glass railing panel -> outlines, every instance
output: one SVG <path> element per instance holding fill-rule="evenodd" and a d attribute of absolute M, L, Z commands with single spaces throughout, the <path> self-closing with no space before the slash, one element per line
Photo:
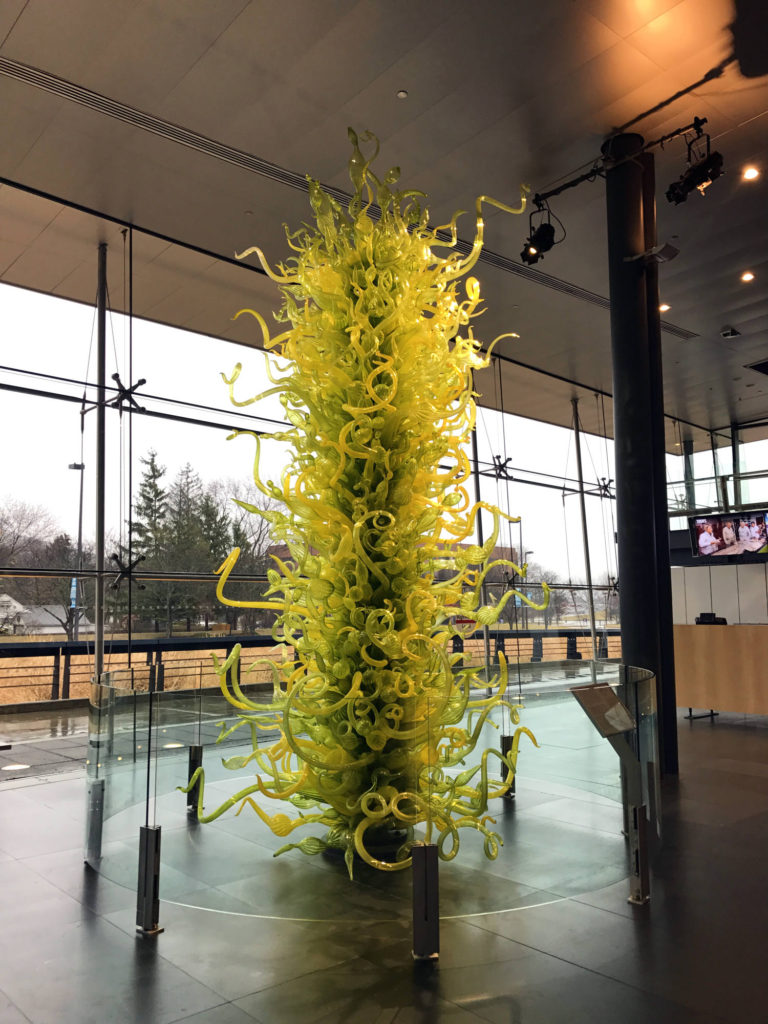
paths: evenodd
<path fill-rule="evenodd" d="M 86 861 L 93 867 L 101 868 L 105 842 L 111 841 L 119 831 L 131 833 L 132 827 L 123 823 L 115 828 L 108 825 L 129 809 L 137 809 L 138 818 L 146 797 L 146 769 L 150 745 L 149 722 L 152 678 L 150 668 L 142 667 L 103 674 L 101 683 L 92 682 L 89 709 L 89 731 L 86 773 L 88 798 L 86 832 Z"/>
<path fill-rule="evenodd" d="M 597 681 L 618 689 L 623 679 L 618 664 L 580 660 L 549 663 L 526 662 L 511 667 L 505 699 L 515 708 L 496 707 L 483 728 L 474 752 L 456 772 L 481 763 L 483 750 L 498 749 L 521 725 L 537 738 L 537 748 L 526 734 L 520 735 L 514 798 L 496 798 L 489 808 L 504 843 L 497 866 L 487 868 L 480 837 L 470 830 L 462 830 L 462 853 L 455 863 L 458 871 L 490 870 L 507 879 L 498 891 L 511 892 L 510 884 L 529 896 L 542 890 L 563 898 L 622 880 L 628 876 L 627 848 L 622 833 L 622 790 L 618 756 L 590 723 L 569 690 Z M 233 730 L 239 721 L 237 710 L 212 686 L 181 690 L 167 689 L 148 694 L 128 694 L 139 699 L 122 711 L 120 694 L 101 695 L 96 725 L 100 738 L 99 778 L 110 778 L 110 814 L 105 823 L 105 852 L 97 866 L 109 877 L 128 886 L 135 886 L 136 836 L 144 823 L 163 826 L 163 896 L 229 907 L 231 900 L 215 892 L 228 884 L 226 849 L 231 848 L 236 862 L 230 882 L 234 888 L 247 842 L 255 841 L 263 858 L 291 839 L 273 837 L 248 807 L 238 818 L 232 808 L 211 824 L 199 825 L 183 790 L 189 779 L 191 747 L 201 746 L 206 786 L 204 799 L 206 815 L 256 780 L 255 765 L 235 761 L 235 771 L 222 762 L 251 754 L 254 742 L 249 724 Z M 648 805 L 656 815 L 659 806 L 652 793 L 656 763 L 654 688 L 642 679 L 631 707 L 640 724 L 638 742 L 647 775 Z M 256 720 L 272 696 L 270 681 L 240 683 Z M 216 861 L 216 891 L 210 889 L 206 865 L 193 859 L 215 849 L 221 852 Z M 285 872 L 304 876 L 316 863 L 292 852 Z M 291 813 L 290 804 L 256 796 L 266 815 Z M 256 733 L 262 749 L 278 737 L 277 729 Z M 501 762 L 489 759 L 489 772 L 501 777 Z M 110 706 L 114 727 L 110 738 L 108 726 Z M 492 678 L 499 668 L 495 659 L 489 670 Z M 123 770 L 134 776 L 130 782 L 121 778 Z M 300 830 L 295 839 L 311 833 Z"/>

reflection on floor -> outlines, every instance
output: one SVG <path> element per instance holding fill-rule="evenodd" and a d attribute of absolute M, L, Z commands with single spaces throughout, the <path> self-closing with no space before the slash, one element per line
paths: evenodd
<path fill-rule="evenodd" d="M 508 1024 L 764 1022 L 768 895 L 768 720 L 722 715 L 715 721 L 680 722 L 681 777 L 664 783 L 665 843 L 656 861 L 651 905 L 637 909 L 626 903 L 625 849 L 599 748 L 570 721 L 524 764 L 514 805 L 494 807 L 505 843 L 498 860 L 488 865 L 479 846 L 467 841 L 459 860 L 441 867 L 441 957 L 436 969 L 414 966 L 410 956 L 409 884 L 406 875 L 385 876 L 359 868 L 351 886 L 341 865 L 293 854 L 272 860 L 279 843 L 250 816 L 223 818 L 216 829 L 189 824 L 175 793 L 161 794 L 157 808 L 163 822 L 162 935 L 149 940 L 135 935 L 136 810 L 129 807 L 109 821 L 102 875 L 82 868 L 83 773 L 9 781 L 0 786 L 0 915 L 0 1019 L 4 1023 L 104 1024 L 108 1021 L 168 1024 L 178 1021 L 206 1024 L 487 1021 Z M 216 777 L 212 786 L 222 797 L 232 793 L 232 781 Z"/>

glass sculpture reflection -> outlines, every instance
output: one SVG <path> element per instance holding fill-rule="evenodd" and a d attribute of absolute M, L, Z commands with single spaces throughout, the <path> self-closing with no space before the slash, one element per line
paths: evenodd
<path fill-rule="evenodd" d="M 236 548 L 220 568 L 219 597 L 225 604 L 270 609 L 279 614 L 273 635 L 283 646 L 283 663 L 268 662 L 275 692 L 267 711 L 244 694 L 232 669 L 240 648 L 218 667 L 223 693 L 239 712 L 237 727 L 251 727 L 253 752 L 224 762 L 231 769 L 255 768 L 257 779 L 212 813 L 199 819 L 208 822 L 235 805 L 250 806 L 279 837 L 312 825 L 314 833 L 280 848 L 312 854 L 335 848 L 342 852 L 351 875 L 355 855 L 382 871 L 407 869 L 414 837 L 437 843 L 442 860 L 457 855 L 462 828 L 481 832 L 488 858 L 499 852 L 487 803 L 511 787 L 522 734 L 537 742 L 519 722 L 519 708 L 505 701 L 506 663 L 491 680 L 452 649 L 451 639 L 497 621 L 504 604 L 520 592 L 509 589 L 497 605 L 482 606 L 482 584 L 491 566 L 505 565 L 524 577 L 525 567 L 489 559 L 497 540 L 501 513 L 491 505 L 471 502 L 466 487 L 471 472 L 464 448 L 475 423 L 473 371 L 488 365 L 493 344 L 484 353 L 469 324 L 480 302 L 479 283 L 470 273 L 483 247 L 483 203 L 520 214 L 526 198 L 516 210 L 483 196 L 477 200 L 475 238 L 469 253 L 457 251 L 457 216 L 440 228 L 430 228 L 424 193 L 398 190 L 398 168 L 376 177 L 362 149 L 351 129 L 353 197 L 346 209 L 310 178 L 309 195 L 316 224 L 287 234 L 294 256 L 273 269 L 258 248 L 250 249 L 282 291 L 284 331 L 272 338 L 261 315 L 249 309 L 263 337 L 271 389 L 242 401 L 233 395 L 241 366 L 226 380 L 238 407 L 278 393 L 291 428 L 270 436 L 290 442 L 293 458 L 277 483 L 259 473 L 260 438 L 255 435 L 254 483 L 278 508 L 245 507 L 269 521 L 275 542 L 287 544 L 290 560 L 275 559 L 266 596 L 250 603 L 226 598 L 226 582 L 239 556 Z M 491 711 L 504 705 L 515 729 L 511 750 L 485 749 L 467 766 Z M 484 545 L 471 543 L 480 508 L 488 512 L 494 525 Z M 281 738 L 270 746 L 258 747 L 259 731 L 278 728 Z M 263 798 L 285 802 L 287 813 L 267 813 Z"/>

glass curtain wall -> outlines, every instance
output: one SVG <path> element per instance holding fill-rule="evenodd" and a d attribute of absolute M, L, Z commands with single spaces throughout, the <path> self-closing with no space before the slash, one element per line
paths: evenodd
<path fill-rule="evenodd" d="M 268 387 L 256 324 L 231 321 L 255 289 L 275 288 L 246 268 L 219 265 L 211 257 L 158 238 L 110 225 L 105 349 L 104 522 L 105 539 L 104 668 L 109 671 L 162 662 L 167 686 L 211 676 L 209 651 L 219 639 L 270 635 L 271 613 L 223 606 L 217 599 L 215 571 L 234 546 L 242 551 L 226 592 L 233 598 L 254 598 L 264 591 L 272 541 L 264 522 L 231 499 L 256 505 L 265 501 L 252 484 L 254 436 L 283 423 L 283 410 L 274 395 L 257 405 L 233 407 L 225 380 L 242 361 L 242 375 L 235 388 L 240 401 Z M 7 704 L 42 699 L 86 696 L 93 667 L 95 632 L 98 317 L 94 306 L 5 284 L 0 287 L 0 312 L 10 340 L 1 370 L 4 482 L 0 489 L 0 701 Z M 494 601 L 513 585 L 539 604 L 544 581 L 553 588 L 549 608 L 540 611 L 510 600 L 499 630 L 588 630 L 589 616 L 573 431 L 482 409 L 477 421 L 479 497 L 520 520 L 502 525 L 495 556 L 529 568 L 525 580 L 506 567 L 488 576 L 488 596 Z M 618 629 L 612 444 L 607 438 L 581 434 L 586 515 L 598 629 Z M 279 479 L 287 454 L 278 442 L 268 442 L 260 467 L 264 478 Z M 97 245 L 79 271 L 97 292 Z M 163 324 L 163 319 L 186 322 L 210 324 L 210 336 Z M 206 283 L 217 278 L 218 305 L 212 306 Z M 19 645 L 42 645 L 34 660 L 25 656 Z"/>
<path fill-rule="evenodd" d="M 680 439 L 675 446 L 677 454 L 667 454 L 668 503 L 671 530 L 687 530 L 687 517 L 696 513 L 721 512 L 768 507 L 768 425 L 758 424 L 737 430 L 735 449 L 733 432 L 730 427 L 707 432 L 684 428 L 678 424 Z M 734 449 L 738 462 L 734 465 Z"/>

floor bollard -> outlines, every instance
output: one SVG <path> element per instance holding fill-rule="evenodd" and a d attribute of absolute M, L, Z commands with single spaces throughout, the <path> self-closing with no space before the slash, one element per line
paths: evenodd
<path fill-rule="evenodd" d="M 419 961 L 436 961 L 439 956 L 439 890 L 438 867 L 438 847 L 431 843 L 417 843 L 412 848 L 413 898 L 413 958 Z"/>
<path fill-rule="evenodd" d="M 136 930 L 144 935 L 156 935 L 164 930 L 158 925 L 159 913 L 159 883 L 161 832 L 161 826 L 141 826 L 140 832 L 139 869 L 138 876 Z"/>

